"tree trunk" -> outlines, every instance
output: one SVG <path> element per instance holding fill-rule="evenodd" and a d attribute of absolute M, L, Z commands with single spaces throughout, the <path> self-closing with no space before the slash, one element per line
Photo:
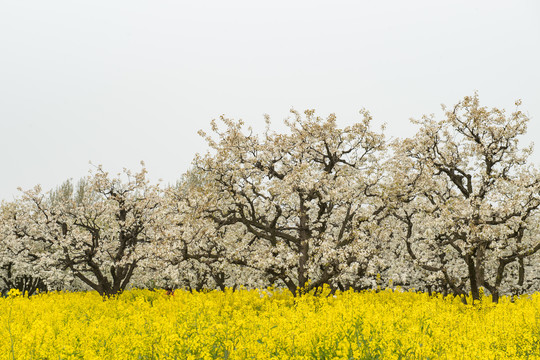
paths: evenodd
<path fill-rule="evenodd" d="M 300 242 L 298 246 L 299 257 L 298 270 L 298 289 L 305 289 L 308 283 L 307 268 L 309 245 L 308 241 L 309 237 L 307 226 L 307 218 L 306 211 L 304 203 L 304 199 L 300 195 L 300 208 L 299 231 L 299 238 Z"/>
<path fill-rule="evenodd" d="M 474 259 L 471 255 L 467 255 L 465 259 L 468 267 L 468 273 L 473 300 L 480 300 L 480 295 L 479 288 L 477 282 L 476 268 L 475 267 Z"/>

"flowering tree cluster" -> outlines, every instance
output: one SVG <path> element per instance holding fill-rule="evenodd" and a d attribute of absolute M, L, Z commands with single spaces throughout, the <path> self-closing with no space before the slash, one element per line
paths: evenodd
<path fill-rule="evenodd" d="M 321 119 L 310 109 L 303 114 L 293 111 L 285 133 L 272 132 L 268 118 L 266 131 L 258 136 L 241 122 L 222 117 L 212 123 L 212 134 L 201 133 L 208 143 L 211 151 L 195 158 L 193 167 L 176 185 L 164 188 L 148 183 L 145 170 L 112 177 L 100 168 L 75 186 L 70 182 L 47 194 L 38 187 L 25 192 L 20 198 L 0 207 L 0 280 L 4 288 L 16 287 L 30 292 L 61 288 L 88 287 L 110 297 L 128 286 L 206 288 L 279 286 L 296 293 L 319 288 L 326 283 L 336 290 L 372 288 L 388 280 L 405 287 L 462 295 L 470 293 L 478 299 L 482 288 L 492 294 L 495 302 L 502 293 L 518 294 L 540 289 L 540 173 L 527 161 L 532 149 L 519 147 L 518 138 L 525 133 L 528 119 L 519 109 L 510 114 L 480 106 L 477 94 L 446 110 L 442 121 L 429 116 L 413 122 L 420 128 L 414 137 L 387 143 L 383 134 L 372 130 L 370 113 L 361 111 L 362 121 L 341 129 L 333 115 Z"/>
<path fill-rule="evenodd" d="M 509 115 L 498 109 L 488 109 L 479 105 L 478 96 L 468 97 L 445 112 L 445 119 L 436 122 L 431 116 L 415 122 L 421 126 L 416 137 L 394 144 L 396 154 L 392 168 L 396 172 L 394 178 L 403 179 L 399 190 L 399 205 L 393 214 L 400 224 L 399 237 L 403 239 L 406 252 L 415 265 L 438 276 L 442 285 L 456 294 L 464 294 L 470 290 L 474 298 L 479 298 L 479 287 L 484 287 L 497 299 L 501 290 L 519 292 L 529 289 L 534 285 L 531 281 L 538 276 L 538 267 L 531 266 L 531 257 L 540 250 L 540 241 L 538 225 L 538 210 L 540 206 L 540 178 L 537 170 L 526 162 L 532 148 L 518 148 L 518 137 L 526 132 L 527 117 L 519 109 Z"/>
<path fill-rule="evenodd" d="M 220 131 L 214 121 L 213 127 L 220 141 L 205 136 L 215 153 L 195 159 L 196 169 L 205 175 L 208 184 L 203 190 L 207 205 L 202 211 L 203 217 L 212 220 L 219 230 L 237 226 L 242 229 L 241 236 L 230 237 L 226 247 L 231 262 L 257 270 L 272 284 L 284 285 L 294 293 L 300 288 L 309 290 L 327 283 L 340 288 L 360 288 L 365 286 L 365 275 L 380 249 L 379 228 L 378 224 L 385 215 L 386 204 L 381 193 L 383 174 L 380 163 L 384 148 L 384 137 L 369 130 L 370 115 L 365 111 L 363 121 L 345 129 L 338 129 L 334 115 L 324 120 L 315 116 L 313 111 L 306 111 L 305 118 L 295 112 L 293 120 L 286 121 L 290 134 L 278 134 L 269 130 L 261 137 L 242 133 L 242 122 L 221 118 L 226 130 Z"/>
<path fill-rule="evenodd" d="M 125 171 L 126 182 L 122 182 L 120 178 L 112 179 L 99 167 L 93 175 L 81 181 L 75 192 L 70 182 L 65 184 L 56 191 L 45 195 L 39 187 L 26 191 L 15 205 L 5 210 L 11 219 L 3 224 L 2 248 L 4 252 L 10 252 L 18 272 L 22 275 L 30 274 L 50 285 L 57 283 L 63 284 L 74 278 L 105 296 L 116 294 L 127 287 L 139 263 L 151 253 L 149 248 L 155 246 L 161 239 L 159 228 L 160 193 L 156 186 L 149 184 L 145 177 L 145 171 L 135 174 Z M 33 271 L 28 271 L 25 266 L 31 266 Z"/>

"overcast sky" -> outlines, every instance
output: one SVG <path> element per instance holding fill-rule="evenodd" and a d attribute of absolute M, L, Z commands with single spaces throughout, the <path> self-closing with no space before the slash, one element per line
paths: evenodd
<path fill-rule="evenodd" d="M 320 116 L 336 113 L 342 127 L 360 120 L 358 109 L 370 109 L 377 127 L 386 122 L 388 137 L 412 136 L 415 131 L 408 118 L 433 113 L 441 116 L 440 103 L 451 105 L 478 89 L 482 104 L 513 109 L 514 100 L 520 98 L 531 119 L 526 143 L 533 141 L 540 133 L 540 1 L 523 1 L 338 1 L 146 1 L 138 0 L 48 1 L 12 0 L 0 4 L 0 199 L 10 200 L 18 195 L 17 186 L 27 189 L 39 183 L 48 190 L 69 178 L 77 179 L 89 173 L 89 161 L 115 173 L 125 167 L 137 170 L 144 159 L 151 179 L 174 183 L 189 166 L 195 153 L 208 151 L 196 130 L 209 128 L 210 120 L 222 114 L 232 118 L 241 118 L 256 129 L 262 129 L 266 112 L 279 129 L 292 106 L 299 111 L 314 107 Z M 537 147 L 532 161 L 540 165 L 540 151 Z"/>

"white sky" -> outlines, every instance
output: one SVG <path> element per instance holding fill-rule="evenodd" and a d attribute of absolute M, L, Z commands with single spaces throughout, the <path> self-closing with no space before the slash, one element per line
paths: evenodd
<path fill-rule="evenodd" d="M 196 152 L 206 152 L 207 146 L 197 134 L 197 129 L 209 129 L 210 120 L 222 114 L 234 118 L 241 118 L 256 129 L 263 129 L 263 113 L 268 113 L 279 127 L 292 106 L 298 110 L 315 108 L 320 116 L 335 112 L 342 127 L 359 120 L 358 110 L 364 107 L 372 112 L 376 126 L 387 122 L 387 136 L 413 136 L 414 128 L 407 119 L 429 113 L 441 115 L 440 103 L 451 105 L 478 89 L 482 104 L 513 109 L 514 99 L 521 98 L 531 119 L 526 144 L 540 134 L 540 1 L 417 1 L 292 1 L 207 1 L 77 0 L 49 1 L 11 0 L 0 4 L 0 200 L 18 196 L 17 186 L 26 189 L 40 183 L 46 190 L 70 178 L 78 179 L 88 173 L 90 160 L 115 174 L 124 167 L 139 171 L 139 161 L 145 160 L 151 179 L 174 183 L 189 166 Z M 533 161 L 540 165 L 540 150 L 536 148 Z"/>

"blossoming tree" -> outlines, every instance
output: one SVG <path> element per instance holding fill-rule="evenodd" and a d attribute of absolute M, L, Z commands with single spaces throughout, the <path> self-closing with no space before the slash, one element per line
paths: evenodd
<path fill-rule="evenodd" d="M 129 283 L 140 261 L 151 253 L 150 248 L 160 241 L 160 191 L 157 186 L 148 184 L 145 169 L 135 174 L 125 170 L 126 181 L 122 181 L 121 177 L 112 178 L 99 166 L 94 174 L 85 178 L 77 192 L 64 192 L 60 197 L 44 194 L 39 187 L 23 193 L 10 236 L 13 241 L 24 242 L 28 248 L 38 245 L 44 250 L 39 257 L 40 261 L 57 270 L 67 270 L 75 277 L 104 296 L 114 295 L 124 290 Z"/>
<path fill-rule="evenodd" d="M 334 114 L 325 119 L 315 116 L 314 111 L 307 110 L 304 117 L 293 110 L 293 119 L 286 120 L 289 134 L 271 132 L 268 117 L 266 131 L 262 137 L 254 135 L 250 129 L 245 134 L 242 122 L 220 117 L 225 129 L 221 130 L 215 121 L 211 123 L 217 140 L 203 133 L 213 151 L 196 159 L 195 167 L 205 175 L 207 183 L 204 194 L 198 194 L 206 199 L 204 214 L 220 228 L 241 227 L 237 236 L 229 236 L 225 246 L 233 263 L 262 271 L 271 283 L 284 285 L 295 294 L 300 288 L 309 290 L 328 283 L 337 288 L 361 287 L 366 285 L 365 275 L 370 271 L 370 262 L 381 249 L 378 223 L 384 216 L 386 205 L 379 191 L 383 172 L 378 162 L 384 151 L 384 136 L 369 130 L 371 118 L 367 111 L 362 111 L 363 121 L 343 129 L 338 128 Z"/>
<path fill-rule="evenodd" d="M 3 296 L 11 289 L 17 289 L 24 293 L 31 295 L 38 291 L 47 291 L 48 287 L 45 270 L 39 260 L 41 254 L 44 250 L 38 243 L 33 246 L 28 246 L 29 244 L 13 236 L 14 226 L 17 219 L 17 202 L 4 202 L 0 206 L 0 289 Z"/>
<path fill-rule="evenodd" d="M 413 121 L 421 127 L 415 137 L 401 142 L 394 147 L 396 155 L 393 166 L 395 182 L 399 184 L 394 191 L 400 204 L 394 214 L 401 223 L 401 235 L 407 253 L 417 266 L 426 271 L 439 274 L 439 280 L 455 294 L 465 294 L 470 290 L 475 299 L 479 299 L 481 287 L 487 288 L 496 302 L 501 290 L 519 292 L 526 286 L 526 260 L 540 250 L 537 215 L 540 205 L 540 178 L 537 170 L 527 161 L 532 149 L 518 147 L 518 137 L 526 132 L 527 116 L 517 108 L 515 112 L 507 115 L 503 109 L 480 107 L 478 95 L 470 97 L 466 97 L 451 109 L 445 109 L 445 117 L 441 122 L 425 115 L 420 121 Z"/>

